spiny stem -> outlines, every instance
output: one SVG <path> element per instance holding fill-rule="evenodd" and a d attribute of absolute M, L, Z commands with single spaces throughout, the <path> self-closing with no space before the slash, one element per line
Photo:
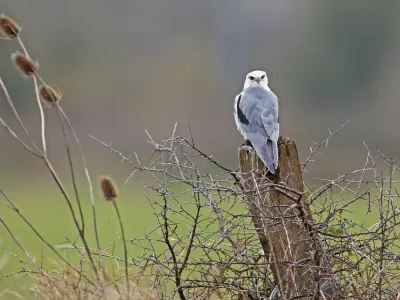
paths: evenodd
<path fill-rule="evenodd" d="M 127 251 L 126 242 L 123 224 L 117 204 L 115 200 L 116 199 L 112 200 L 112 201 L 116 211 L 120 225 L 121 230 L 122 240 L 124 248 L 125 269 L 126 282 L 127 288 L 127 294 L 128 300 L 130 299 L 130 290 L 129 281 L 128 266 L 128 262 Z"/>

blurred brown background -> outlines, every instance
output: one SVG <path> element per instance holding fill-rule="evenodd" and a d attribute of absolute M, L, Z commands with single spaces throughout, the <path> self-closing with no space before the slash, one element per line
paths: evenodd
<path fill-rule="evenodd" d="M 40 73 L 50 83 L 57 84 L 64 96 L 62 101 L 79 133 L 92 167 L 101 174 L 117 162 L 106 159 L 106 151 L 88 137 L 90 133 L 130 154 L 134 149 L 142 153 L 148 150 L 144 129 L 148 130 L 158 138 L 171 130 L 175 121 L 179 121 L 184 129 L 190 121 L 197 144 L 224 164 L 236 168 L 236 149 L 241 140 L 233 119 L 233 98 L 241 91 L 245 74 L 254 69 L 266 70 L 269 76 L 270 86 L 280 99 L 282 135 L 296 137 L 303 160 L 308 154 L 312 141 L 321 141 L 328 133 L 350 119 L 349 125 L 332 141 L 325 157 L 317 168 L 323 174 L 342 172 L 363 152 L 362 140 L 373 149 L 378 148 L 391 157 L 397 156 L 400 139 L 398 132 L 400 53 L 400 1 L 283 1 L 177 0 L 147 1 L 123 0 L 114 1 L 96 0 L 2 0 L 1 10 L 14 18 L 23 25 L 22 37 L 32 57 L 37 58 L 41 65 Z M 18 47 L 15 42 L 0 41 L 0 72 L 23 117 L 31 124 L 37 124 L 37 115 L 31 82 L 23 79 L 14 69 L 8 57 Z M 16 177 L 40 181 L 36 159 L 26 156 L 4 131 L 0 136 L 1 150 L 2 186 Z M 2 94 L 0 104 L 2 115 L 11 116 Z M 50 135 L 58 136 L 60 132 L 58 127 L 49 127 Z M 53 139 L 53 149 L 57 149 L 58 139 Z M 54 117 L 51 112 L 47 112 L 50 119 Z"/>

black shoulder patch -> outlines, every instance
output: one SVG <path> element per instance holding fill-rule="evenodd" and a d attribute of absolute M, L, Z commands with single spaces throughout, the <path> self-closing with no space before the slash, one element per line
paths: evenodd
<path fill-rule="evenodd" d="M 237 112 L 239 121 L 243 124 L 248 125 L 249 125 L 249 121 L 243 112 L 240 107 L 241 95 L 239 95 L 239 97 L 237 101 Z"/>

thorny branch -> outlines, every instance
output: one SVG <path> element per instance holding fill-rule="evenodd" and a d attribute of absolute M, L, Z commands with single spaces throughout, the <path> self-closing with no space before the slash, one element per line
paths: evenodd
<path fill-rule="evenodd" d="M 150 175 L 151 188 L 158 191 L 163 190 L 162 197 L 164 205 L 160 206 L 153 196 L 147 195 L 164 233 L 162 239 L 150 234 L 145 238 L 152 246 L 143 247 L 143 239 L 132 239 L 132 243 L 143 248 L 149 255 L 146 260 L 146 271 L 151 265 L 156 269 L 146 275 L 155 278 L 153 282 L 162 282 L 164 278 L 175 277 L 176 288 L 169 294 L 171 299 L 176 292 L 183 299 L 200 298 L 214 294 L 220 297 L 232 294 L 250 299 L 260 299 L 273 295 L 269 287 L 276 287 L 268 270 L 270 263 L 260 252 L 260 248 L 250 214 L 244 212 L 247 195 L 267 189 L 279 191 L 293 200 L 298 207 L 301 220 L 302 205 L 299 199 L 304 196 L 310 204 L 316 221 L 311 223 L 303 218 L 304 226 L 309 226 L 310 234 L 321 234 L 322 239 L 323 255 L 329 259 L 331 268 L 342 287 L 341 295 L 347 295 L 345 299 L 384 295 L 397 295 L 400 286 L 385 278 L 400 278 L 397 272 L 400 265 L 398 255 L 399 247 L 395 241 L 399 234 L 396 228 L 399 224 L 397 216 L 399 209 L 395 201 L 399 196 L 394 187 L 400 181 L 394 178 L 396 165 L 382 154 L 373 157 L 369 151 L 364 165 L 336 178 L 330 179 L 314 179 L 316 188 L 309 184 L 307 194 L 290 189 L 282 184 L 277 185 L 268 182 L 254 190 L 238 190 L 229 170 L 223 168 L 217 176 L 204 175 L 196 165 L 203 156 L 187 142 L 193 137 L 181 137 L 174 134 L 158 144 L 151 138 L 151 145 L 159 155 L 149 166 L 141 165 L 139 160 L 133 161 L 111 145 L 92 137 L 133 168 L 132 172 L 141 171 Z M 351 216 L 361 207 L 379 207 L 382 211 L 380 220 L 376 226 L 366 226 L 377 216 L 373 209 L 367 209 L 359 220 Z M 275 219 L 270 215 L 264 215 L 270 219 L 271 226 L 294 221 L 294 216 L 285 215 L 283 219 Z M 389 166 L 391 171 L 385 177 L 378 170 L 377 160 Z M 192 253 L 202 253 L 186 259 L 184 264 L 179 259 L 190 247 Z M 326 283 L 315 290 L 315 295 L 327 297 L 324 291 L 328 288 Z M 197 210 L 187 209 L 200 202 L 200 219 L 195 218 Z M 199 201 L 191 202 L 188 194 L 200 193 Z M 178 191 L 167 187 L 178 183 L 184 184 Z M 310 253 L 310 260 L 320 259 L 321 253 Z M 169 250 L 158 252 L 159 243 L 164 243 Z M 187 268 L 176 279 L 179 266 Z M 192 240 L 190 233 L 195 227 L 197 233 Z M 278 299 L 279 295 L 274 288 L 273 299 Z M 187 228 L 188 235 L 178 231 Z M 364 268 L 370 268 L 372 272 L 364 273 Z M 308 242 L 316 243 L 311 235 Z M 320 266 L 322 273 L 328 272 Z M 374 276 L 372 270 L 381 275 Z M 235 213 L 236 209 L 242 213 Z"/>

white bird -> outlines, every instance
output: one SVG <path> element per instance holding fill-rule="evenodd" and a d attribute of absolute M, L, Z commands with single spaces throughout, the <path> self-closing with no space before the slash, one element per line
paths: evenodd
<path fill-rule="evenodd" d="M 249 141 L 256 152 L 272 174 L 275 174 L 278 167 L 278 149 L 279 127 L 278 100 L 277 96 L 272 92 L 268 86 L 268 79 L 265 71 L 254 71 L 247 74 L 243 90 L 235 99 L 234 106 L 234 114 L 237 127 L 245 139 Z"/>

